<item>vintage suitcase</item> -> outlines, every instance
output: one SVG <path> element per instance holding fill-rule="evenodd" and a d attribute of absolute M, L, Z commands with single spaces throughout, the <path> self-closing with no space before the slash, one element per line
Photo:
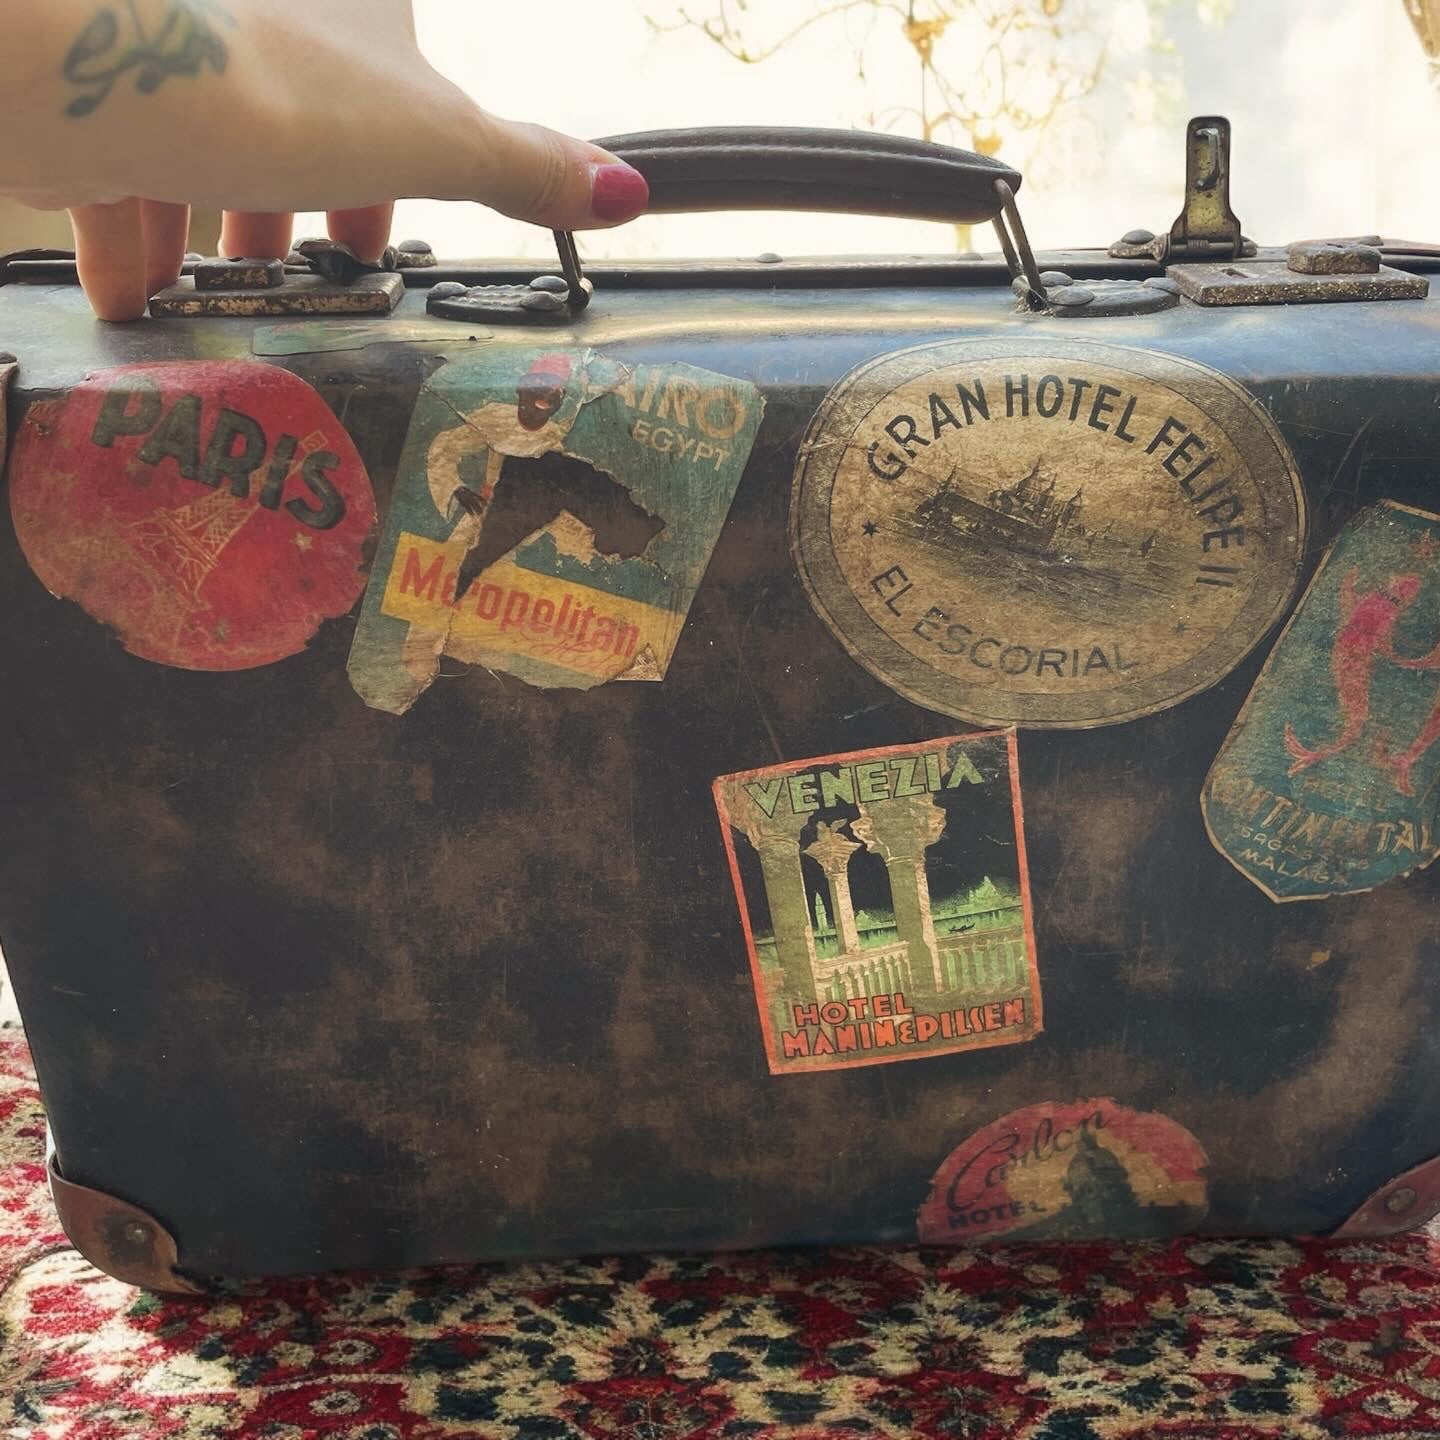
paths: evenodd
<path fill-rule="evenodd" d="M 1229 210 L 1229 126 L 1214 116 L 1190 123 L 1180 219 L 1100 250 L 1032 256 L 1013 201 L 1020 177 L 992 160 L 882 136 L 740 130 L 610 140 L 650 176 L 658 209 L 794 206 L 996 223 L 1005 256 L 581 265 L 564 235 L 559 275 L 528 264 L 443 264 L 414 242 L 374 271 L 320 242 L 278 265 L 202 262 L 133 326 L 94 324 L 63 255 L 12 256 L 0 271 L 9 424 L 0 628 L 0 931 L 47 1098 L 56 1199 L 75 1243 L 104 1270 L 164 1289 L 261 1274 L 583 1252 L 880 1241 L 960 1242 L 1190 1233 L 1386 1233 L 1440 1211 L 1436 801 L 1440 764 L 1440 311 L 1425 279 L 1440 250 L 1367 238 L 1256 249 Z"/>

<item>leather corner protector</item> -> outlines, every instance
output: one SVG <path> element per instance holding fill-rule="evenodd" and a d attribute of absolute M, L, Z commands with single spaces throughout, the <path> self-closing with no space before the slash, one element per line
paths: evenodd
<path fill-rule="evenodd" d="M 1416 1166 L 1392 1179 L 1374 1193 L 1338 1227 L 1330 1233 L 1331 1238 L 1370 1238 L 1387 1236 L 1420 1228 L 1440 1213 L 1440 1156 Z"/>
<path fill-rule="evenodd" d="M 105 1193 L 70 1182 L 61 1175 L 53 1154 L 49 1162 L 50 1187 L 61 1225 L 77 1252 L 101 1271 L 121 1281 L 148 1290 L 174 1294 L 202 1294 L 202 1289 L 177 1271 L 178 1255 L 175 1239 L 154 1218 L 136 1206 Z"/>
<path fill-rule="evenodd" d="M 0 351 L 0 475 L 3 475 L 7 450 L 7 395 L 9 384 L 18 366 L 14 356 L 7 352 Z"/>

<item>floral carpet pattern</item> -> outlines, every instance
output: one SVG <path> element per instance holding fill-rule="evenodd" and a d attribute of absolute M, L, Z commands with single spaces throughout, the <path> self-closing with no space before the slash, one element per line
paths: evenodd
<path fill-rule="evenodd" d="M 43 1114 L 23 1040 L 0 1035 L 0 1438 L 106 1440 L 124 1436 L 293 1440 L 697 1440 L 721 1437 L 857 1440 L 861 1437 L 941 1437 L 945 1440 L 1334 1440 L 1338 1437 L 1440 1437 L 1440 1249 L 1425 1236 L 1361 1243 L 1204 1241 L 948 1252 L 868 1249 L 722 1257 L 627 1258 L 378 1276 L 331 1276 L 196 1300 L 158 1299 L 98 1274 L 65 1244 L 44 1188 Z"/>

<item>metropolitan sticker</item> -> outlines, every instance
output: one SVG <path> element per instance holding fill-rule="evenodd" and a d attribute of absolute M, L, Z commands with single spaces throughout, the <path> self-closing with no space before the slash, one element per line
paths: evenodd
<path fill-rule="evenodd" d="M 975 339 L 925 346 L 882 357 L 851 373 L 827 396 L 802 446 L 792 498 L 791 541 L 800 574 L 816 610 L 855 658 L 899 693 L 921 705 L 980 724 L 1081 727 L 1130 719 L 1168 707 L 1220 680 L 1253 648 L 1280 615 L 1296 584 L 1305 531 L 1301 483 L 1283 439 L 1258 404 L 1227 377 L 1192 361 L 1146 351 L 1048 337 L 1041 341 Z"/>
<path fill-rule="evenodd" d="M 400 462 L 395 492 L 348 665 L 353 686 L 368 705 L 396 713 L 404 712 L 437 675 L 441 656 L 511 674 L 539 687 L 587 688 L 609 680 L 662 679 L 745 467 L 764 405 L 755 386 L 684 364 L 621 364 L 589 350 L 518 350 L 507 347 L 453 360 L 430 377 L 420 393 Z"/>
<path fill-rule="evenodd" d="M 1440 787 L 1440 516 L 1388 503 L 1362 511 L 1345 527 L 1317 571 L 1289 624 L 1274 648 L 1207 779 L 1202 802 L 1207 827 L 1216 848 L 1274 901 L 1292 901 L 1365 891 L 1432 862 L 1437 854 L 1436 824 Z"/>
<path fill-rule="evenodd" d="M 937 1171 L 918 1216 L 918 1237 L 923 1244 L 950 1245 L 1002 1240 L 1008 1243 L 1033 1241 L 1156 1238 L 1189 1233 L 1208 1211 L 1207 1157 L 1193 1135 L 1165 1115 L 1133 1111 L 1108 1098 L 1032 1105 L 994 1122 L 955 1149 Z"/>
<path fill-rule="evenodd" d="M 823 758 L 721 777 L 714 788 L 746 938 L 769 1069 L 779 1074 L 885 1063 L 1030 1040 L 1042 1030 L 1014 733 L 1007 730 Z"/>

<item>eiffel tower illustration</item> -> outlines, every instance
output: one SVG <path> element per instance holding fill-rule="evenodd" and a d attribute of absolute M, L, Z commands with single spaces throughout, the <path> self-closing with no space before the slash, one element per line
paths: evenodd
<path fill-rule="evenodd" d="M 136 552 L 146 560 L 166 579 L 175 582 L 191 601 L 198 601 L 201 588 L 218 564 L 225 549 L 259 508 L 251 501 L 233 496 L 228 490 L 221 489 L 174 509 L 158 512 L 128 526 Z M 286 481 L 298 472 L 306 456 L 323 446 L 325 437 L 319 430 L 305 437 L 298 447 Z"/>

